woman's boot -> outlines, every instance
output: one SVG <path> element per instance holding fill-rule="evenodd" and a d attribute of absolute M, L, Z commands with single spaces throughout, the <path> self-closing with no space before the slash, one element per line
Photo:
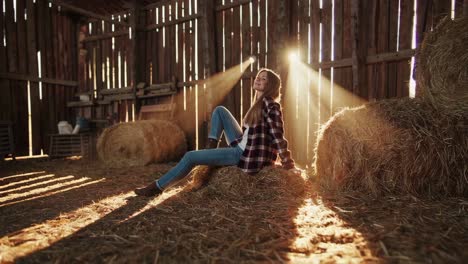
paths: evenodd
<path fill-rule="evenodd" d="M 153 182 L 151 183 L 145 187 L 141 188 L 138 188 L 134 190 L 135 194 L 136 194 L 139 196 L 143 196 L 150 197 L 158 195 L 162 193 L 162 191 L 157 187 L 155 182 Z"/>

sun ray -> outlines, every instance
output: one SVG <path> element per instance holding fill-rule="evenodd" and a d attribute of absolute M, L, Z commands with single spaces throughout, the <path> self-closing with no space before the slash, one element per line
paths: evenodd
<path fill-rule="evenodd" d="M 32 172 L 20 174 L 13 175 L 5 177 L 1 177 L 0 180 L 0 181 L 4 181 L 8 179 L 18 178 L 21 177 L 25 177 L 34 175 L 41 174 L 45 173 L 45 171 L 38 171 L 36 172 Z"/>
<path fill-rule="evenodd" d="M 8 234 L 0 239 L 0 263 L 6 263 L 14 262 L 18 258 L 48 247 L 61 240 L 72 235 L 81 229 L 86 227 L 126 204 L 128 197 L 133 195 L 133 191 L 128 193 L 111 196 L 73 211 L 62 214 L 54 219 L 48 220 L 42 223 L 23 229 L 12 234 Z"/>
<path fill-rule="evenodd" d="M 106 178 L 99 179 L 99 180 L 84 182 L 89 179 L 90 178 L 82 178 L 77 180 L 72 183 L 60 186 L 57 187 L 59 188 L 50 188 L 45 190 L 41 188 L 42 193 L 38 191 L 33 194 L 36 195 L 31 197 L 13 201 L 11 200 L 17 199 L 21 197 L 26 197 L 30 195 L 23 195 L 16 197 L 10 197 L 10 199 L 7 199 L 3 200 L 7 203 L 2 203 L 0 204 L 0 208 L 3 207 L 23 202 L 37 199 L 53 195 L 75 189 L 84 187 L 85 186 L 98 183 L 104 181 L 105 179 Z M 84 183 L 70 187 L 69 186 L 83 181 Z M 63 187 L 67 187 L 68 188 L 63 188 Z"/>

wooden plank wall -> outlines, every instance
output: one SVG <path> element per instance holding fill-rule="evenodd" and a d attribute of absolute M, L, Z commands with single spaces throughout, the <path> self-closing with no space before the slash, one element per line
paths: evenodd
<path fill-rule="evenodd" d="M 215 26 L 216 44 L 217 71 L 221 72 L 240 64 L 253 54 L 257 59 L 245 72 L 243 76 L 228 94 L 222 104 L 228 108 L 233 114 L 236 119 L 240 122 L 250 107 L 252 99 L 254 95 L 251 88 L 257 70 L 263 67 L 275 68 L 274 58 L 269 58 L 267 37 L 268 25 L 268 19 L 267 15 L 268 7 L 266 0 L 241 1 L 227 0 L 215 0 L 216 18 Z"/>
<path fill-rule="evenodd" d="M 175 97 L 176 109 L 175 119 L 179 125 L 186 133 L 190 149 L 196 149 L 198 145 L 205 142 L 197 142 L 198 135 L 205 132 L 203 125 L 204 118 L 201 114 L 205 104 L 201 101 L 205 96 L 203 95 L 205 91 L 193 82 L 203 78 L 202 67 L 202 53 L 200 47 L 200 39 L 199 21 L 200 13 L 198 0 L 183 0 L 181 1 L 166 1 L 150 5 L 144 8 L 143 15 L 145 19 L 145 34 L 146 54 L 142 57 L 146 58 L 144 62 L 146 75 L 141 78 L 146 84 L 154 84 L 170 83 L 175 80 L 179 83 L 178 93 Z M 142 105 L 148 104 L 167 103 L 171 100 L 169 96 L 161 97 L 143 100 Z"/>
<path fill-rule="evenodd" d="M 142 81 L 149 86 L 177 81 L 178 90 L 176 101 L 178 109 L 176 117 L 188 136 L 191 149 L 202 148 L 207 132 L 210 104 L 207 100 L 207 92 L 195 82 L 209 77 L 202 58 L 211 58 L 215 67 L 210 69 L 210 74 L 224 71 L 246 59 L 249 55 L 256 55 L 258 59 L 247 71 L 223 102 L 239 121 L 251 105 L 253 76 L 260 67 L 269 67 L 282 73 L 284 94 L 296 91 L 296 100 L 284 100 L 283 109 L 297 109 L 295 114 L 285 113 L 287 134 L 294 157 L 304 167 L 312 163 L 316 130 L 334 113 L 342 107 L 356 104 L 354 100 L 343 100 L 339 98 L 341 90 L 355 93 L 368 101 L 407 96 L 411 67 L 409 62 L 414 52 L 412 44 L 413 8 L 416 1 L 416 41 L 418 46 L 424 36 L 442 17 L 451 11 L 451 1 L 435 0 L 428 1 L 414 0 L 391 1 L 387 0 L 210 0 L 210 10 L 199 10 L 200 1 L 192 0 L 161 1 L 137 8 L 136 16 L 129 10 L 113 15 L 113 19 L 124 24 L 85 18 L 64 11 L 44 0 L 17 0 L 16 9 L 13 0 L 5 0 L 5 11 L 1 5 L 0 22 L 2 37 L 0 44 L 0 119 L 12 120 L 15 125 L 15 141 L 20 156 L 29 154 L 29 126 L 32 133 L 32 154 L 38 154 L 46 148 L 47 134 L 55 132 L 58 120 L 73 121 L 79 115 L 95 119 L 114 117 L 119 122 L 131 121 L 140 105 L 164 103 L 168 98 L 154 97 L 134 100 L 135 86 Z M 283 69 L 288 63 L 278 48 L 297 47 L 304 62 L 319 74 L 319 81 L 314 82 L 304 91 L 287 86 L 288 71 Z M 93 106 L 67 107 L 65 103 L 77 100 L 76 95 L 87 93 L 94 99 Z M 204 56 L 201 41 L 209 33 L 215 49 L 207 50 L 211 56 Z M 201 31 L 199 27 L 205 16 L 208 11 L 213 20 L 207 22 L 215 29 L 211 32 Z M 130 91 L 127 97 L 119 97 L 103 100 L 102 95 L 116 89 L 124 93 Z M 465 1 L 456 0 L 455 16 L 461 16 Z M 281 23 L 290 24 L 280 30 L 280 37 L 272 34 L 278 32 L 277 17 L 283 16 Z M 132 28 L 135 32 L 129 33 L 132 19 L 136 21 Z M 37 62 L 37 50 L 41 55 L 41 61 Z M 29 98 L 26 80 L 30 80 Z M 28 112 L 32 113 L 30 126 L 28 120 Z M 28 110 L 28 97 L 31 103 L 31 111 Z"/>
<path fill-rule="evenodd" d="M 177 80 L 181 86 L 175 100 L 177 107 L 176 119 L 187 135 L 189 144 L 192 149 L 197 147 L 197 134 L 206 132 L 203 126 L 204 119 L 198 117 L 198 113 L 203 113 L 205 105 L 202 101 L 204 91 L 193 82 L 199 79 L 202 51 L 198 49 L 200 40 L 198 25 L 199 12 L 197 0 L 182 0 L 180 1 L 165 1 L 141 7 L 136 20 L 136 32 L 132 32 L 132 37 L 139 39 L 135 43 L 129 36 L 129 27 L 113 25 L 111 22 L 99 21 L 90 21 L 85 39 L 86 58 L 84 67 L 88 70 L 80 78 L 87 79 L 80 82 L 86 85 L 81 91 L 95 94 L 95 101 L 98 103 L 88 107 L 79 107 L 80 114 L 92 119 L 108 119 L 115 116 L 118 122 L 132 121 L 133 111 L 138 111 L 137 106 L 166 103 L 171 99 L 167 96 L 163 97 L 140 98 L 137 102 L 133 99 L 117 99 L 103 100 L 101 95 L 108 90 L 117 90 L 125 88 L 134 88 L 139 83 L 144 83 L 145 86 L 168 83 Z M 114 14 L 114 19 L 127 22 L 132 13 Z M 133 61 L 136 57 L 138 69 L 136 75 L 132 76 Z M 135 54 L 132 53 L 132 46 L 137 45 Z"/>
<path fill-rule="evenodd" d="M 63 80 L 76 80 L 77 51 L 76 44 L 76 22 L 74 18 L 65 13 L 60 11 L 58 7 L 45 1 L 21 0 L 4 0 L 5 10 L 1 6 L 0 15 L 1 40 L 0 49 L 0 94 L 0 119 L 13 122 L 14 139 L 16 147 L 17 156 L 41 154 L 41 149 L 47 152 L 48 133 L 57 133 L 57 123 L 61 120 L 70 120 L 72 115 L 65 106 L 67 101 L 71 100 L 76 90 L 75 82 L 63 82 Z M 38 53 L 40 53 L 40 64 L 38 60 Z M 45 82 L 38 83 L 39 78 Z M 29 123 L 29 113 L 32 115 Z M 28 111 L 28 100 L 30 107 Z"/>
<path fill-rule="evenodd" d="M 133 117 L 132 108 L 133 102 L 128 100 L 106 101 L 101 100 L 101 92 L 104 90 L 125 88 L 133 85 L 133 78 L 131 74 L 132 66 L 131 61 L 132 57 L 130 45 L 131 45 L 131 40 L 129 36 L 129 30 L 127 26 L 107 21 L 102 21 L 92 20 L 83 24 L 85 28 L 85 36 L 82 42 L 82 47 L 81 56 L 83 56 L 83 64 L 78 66 L 85 69 L 80 72 L 79 81 L 81 85 L 79 89 L 80 93 L 89 95 L 99 103 L 93 107 L 82 107 L 75 109 L 75 115 L 80 115 L 87 118 L 100 119 L 105 119 L 118 118 L 114 121 L 120 121 L 124 122 L 129 120 Z M 113 14 L 112 19 L 119 22 L 129 20 L 130 12 L 123 12 L 118 14 Z"/>
<path fill-rule="evenodd" d="M 327 121 L 330 116 L 344 106 L 351 106 L 355 104 L 356 100 L 344 100 L 340 97 L 340 89 L 348 91 L 360 96 L 364 101 L 371 101 L 389 98 L 409 96 L 409 85 L 411 73 L 411 56 L 415 53 L 412 49 L 413 19 L 415 1 L 417 1 L 416 18 L 416 47 L 421 42 L 424 32 L 430 31 L 444 15 L 450 15 L 451 5 L 450 1 L 436 1 L 403 0 L 399 1 L 381 0 L 376 1 L 370 0 L 349 1 L 339 0 L 314 0 L 308 1 L 294 0 L 292 4 L 292 11 L 291 38 L 300 51 L 306 50 L 310 56 L 308 60 L 311 68 L 320 73 L 321 82 L 312 86 L 321 86 L 310 89 L 309 94 L 311 98 L 308 103 L 299 100 L 295 102 L 301 110 L 306 105 L 310 115 L 307 126 L 309 130 L 305 134 L 303 129 L 293 125 L 295 131 L 290 133 L 291 137 L 290 143 L 294 158 L 305 167 L 312 163 L 311 147 L 314 143 L 315 136 L 308 137 L 308 144 L 302 144 L 307 135 L 314 135 L 318 128 L 317 124 L 322 124 Z M 353 54 L 364 54 L 363 64 L 358 67 L 365 67 L 364 71 L 365 75 L 355 75 L 352 70 L 353 64 Z M 294 124 L 305 118 L 286 116 L 286 123 Z M 364 47 L 351 45 L 355 40 L 353 32 L 357 35 L 360 43 L 365 43 Z M 304 20 L 300 16 L 306 16 L 307 25 L 311 28 L 305 32 L 301 29 Z M 455 9 L 455 14 L 461 14 L 462 5 L 460 0 Z M 353 87 L 357 77 L 365 77 L 364 81 L 359 81 L 359 87 Z M 331 86 L 325 80 L 333 81 Z M 352 25 L 358 25 L 353 31 Z M 358 16 L 353 18 L 353 11 Z M 285 109 L 292 106 L 284 105 Z M 317 110 L 313 105 L 319 106 Z M 331 53 L 333 49 L 333 58 Z"/>

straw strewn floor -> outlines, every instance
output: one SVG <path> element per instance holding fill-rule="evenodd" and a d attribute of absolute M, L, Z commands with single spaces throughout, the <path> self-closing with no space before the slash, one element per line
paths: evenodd
<path fill-rule="evenodd" d="M 434 262 L 456 263 L 468 258 L 465 250 L 468 245 L 468 216 L 466 209 L 468 202 L 466 198 L 453 198 L 442 200 L 422 200 L 409 196 L 386 196 L 375 198 L 350 192 L 335 194 L 318 191 L 315 183 L 277 170 L 269 169 L 263 171 L 255 177 L 247 176 L 234 167 L 216 169 L 208 187 L 191 193 L 183 184 L 157 198 L 143 199 L 132 194 L 133 189 L 166 172 L 174 164 L 164 164 L 116 169 L 109 169 L 97 163 L 87 163 L 82 160 L 35 160 L 0 162 L 0 262 L 38 263 L 103 262 L 131 263 L 218 262 L 234 263 L 245 262 L 277 262 L 288 261 L 308 263 L 413 262 Z"/>

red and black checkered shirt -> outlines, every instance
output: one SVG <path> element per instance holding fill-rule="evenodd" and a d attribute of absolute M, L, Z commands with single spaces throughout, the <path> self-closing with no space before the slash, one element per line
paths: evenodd
<path fill-rule="evenodd" d="M 255 173 L 261 170 L 263 167 L 273 165 L 277 159 L 278 155 L 280 156 L 283 169 L 290 169 L 294 167 L 294 161 L 288 148 L 288 142 L 284 137 L 283 119 L 280 104 L 276 102 L 271 98 L 264 98 L 262 111 L 263 115 L 263 121 L 258 124 L 250 125 L 248 133 L 247 144 L 238 164 L 238 165 L 245 173 Z M 234 141 L 231 145 L 235 146 L 241 142 L 242 136 Z M 243 125 L 243 132 L 247 128 Z"/>

